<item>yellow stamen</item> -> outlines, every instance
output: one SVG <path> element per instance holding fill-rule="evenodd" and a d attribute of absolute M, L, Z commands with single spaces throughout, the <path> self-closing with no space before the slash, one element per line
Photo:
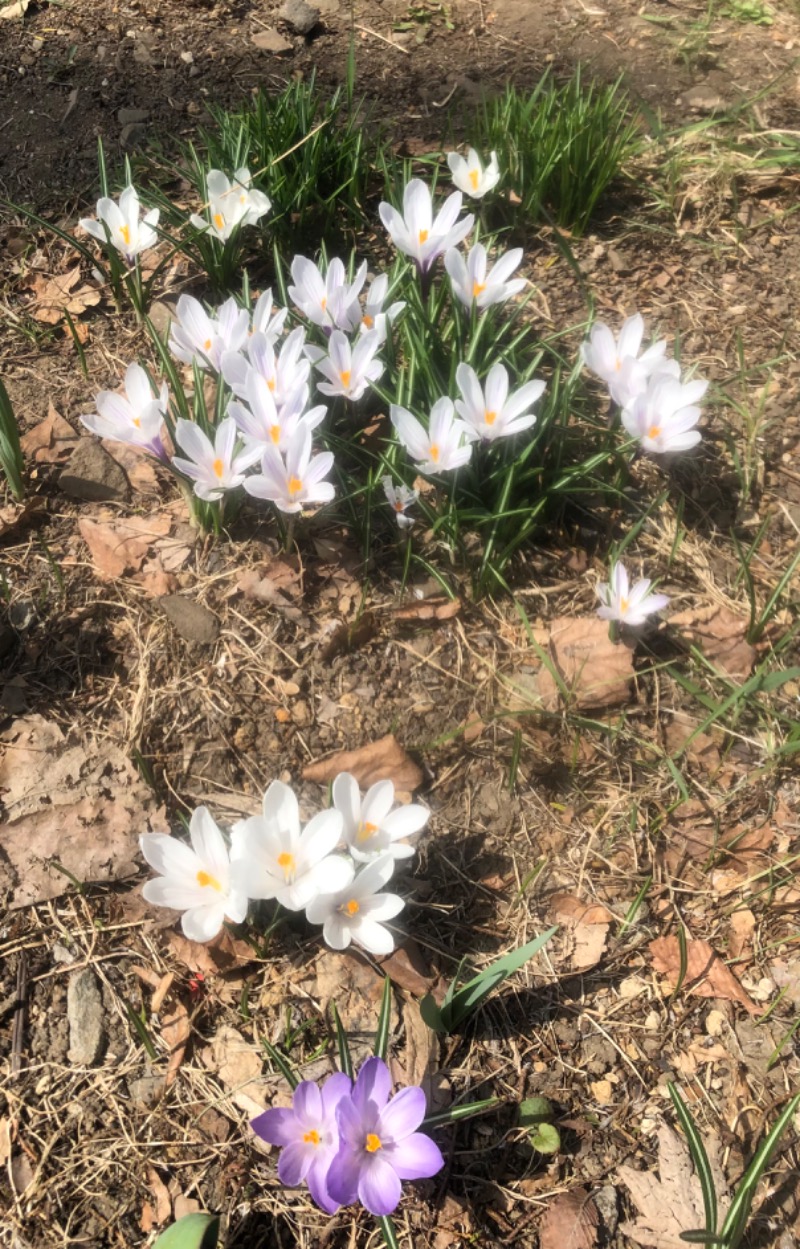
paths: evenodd
<path fill-rule="evenodd" d="M 345 388 L 349 387 L 351 378 L 351 370 L 346 370 L 339 373 L 342 384 Z"/>
<path fill-rule="evenodd" d="M 283 869 L 284 875 L 288 880 L 289 875 L 294 872 L 296 865 L 295 857 L 291 854 L 287 852 L 283 852 L 278 856 L 277 863 Z"/>
<path fill-rule="evenodd" d="M 218 458 L 213 461 L 212 469 L 215 475 L 218 479 L 222 479 L 224 472 L 224 463 L 222 459 Z"/>
<path fill-rule="evenodd" d="M 140 418 L 136 417 L 133 418 L 133 423 L 134 425 L 137 429 L 141 427 L 141 422 Z"/>
<path fill-rule="evenodd" d="M 429 236 L 429 231 L 426 229 L 424 229 L 419 231 L 418 239 L 420 244 L 424 244 L 427 240 Z"/>
<path fill-rule="evenodd" d="M 280 425 L 274 425 L 270 427 L 270 437 L 273 444 L 278 445 L 280 440 L 281 430 Z"/>
<path fill-rule="evenodd" d="M 199 870 L 196 874 L 197 883 L 202 887 L 209 886 L 217 891 L 221 891 L 222 887 L 219 881 L 213 876 L 203 870 Z"/>
<path fill-rule="evenodd" d="M 220 213 L 216 213 L 213 217 L 213 222 L 217 229 L 217 230 L 222 231 L 225 225 L 224 216 Z"/>
<path fill-rule="evenodd" d="M 497 411 L 486 411 L 484 418 L 486 425 L 492 426 L 496 420 L 497 416 Z"/>
<path fill-rule="evenodd" d="M 394 505 L 394 510 L 398 513 L 404 513 L 404 504 L 398 500 Z"/>
<path fill-rule="evenodd" d="M 290 476 L 288 484 L 288 492 L 291 498 L 303 490 L 303 486 L 302 482 L 297 476 Z"/>
<path fill-rule="evenodd" d="M 246 194 L 242 193 L 239 198 L 241 204 L 247 203 L 246 202 L 247 198 Z"/>
<path fill-rule="evenodd" d="M 315 1147 L 320 1145 L 320 1135 L 314 1128 L 303 1134 L 303 1143 L 312 1143 Z"/>
<path fill-rule="evenodd" d="M 429 450 L 429 454 L 430 458 L 434 463 L 438 463 L 440 455 L 440 449 L 437 444 L 431 444 Z"/>
<path fill-rule="evenodd" d="M 365 314 L 362 319 L 363 324 L 365 325 L 367 329 L 371 329 L 374 324 L 374 320 L 372 316 Z"/>
<path fill-rule="evenodd" d="M 618 356 L 615 361 L 615 371 L 620 371 L 622 366 L 622 361 Z"/>
<path fill-rule="evenodd" d="M 661 431 L 660 426 L 656 425 L 652 425 L 647 432 L 647 436 L 652 439 L 656 438 L 660 435 Z"/>
<path fill-rule="evenodd" d="M 359 912 L 360 908 L 359 903 L 354 899 L 350 899 L 345 905 L 344 909 L 348 915 L 353 916 Z"/>
<path fill-rule="evenodd" d="M 619 604 L 620 609 L 620 613 L 623 614 L 627 612 L 629 605 L 629 599 L 622 597 Z"/>
<path fill-rule="evenodd" d="M 130 244 L 130 227 L 126 224 L 124 224 L 119 227 L 119 231 L 126 246 Z"/>
<path fill-rule="evenodd" d="M 212 341 L 210 337 L 204 341 L 203 346 L 203 350 L 207 352 L 211 349 L 212 345 Z"/>
<path fill-rule="evenodd" d="M 373 1133 L 368 1133 L 366 1137 L 365 1146 L 366 1152 L 374 1153 L 382 1148 L 382 1143 L 379 1137 Z"/>
<path fill-rule="evenodd" d="M 473 190 L 478 190 L 480 176 L 478 170 L 473 169 L 469 171 L 469 177 L 471 185 Z"/>
<path fill-rule="evenodd" d="M 320 305 L 323 312 L 326 311 L 327 303 L 327 298 L 323 297 L 320 302 Z"/>
<path fill-rule="evenodd" d="M 477 298 L 486 288 L 486 284 L 484 283 L 482 284 L 474 281 L 473 288 L 473 298 Z"/>
<path fill-rule="evenodd" d="M 361 842 L 368 839 L 378 831 L 378 825 L 368 822 L 359 824 L 357 832 L 357 841 Z M 395 504 L 395 510 L 399 512 L 403 511 L 403 504 L 399 502 Z"/>
<path fill-rule="evenodd" d="M 275 391 L 276 386 L 276 382 L 274 378 L 267 380 L 267 384 L 268 388 L 271 393 Z"/>

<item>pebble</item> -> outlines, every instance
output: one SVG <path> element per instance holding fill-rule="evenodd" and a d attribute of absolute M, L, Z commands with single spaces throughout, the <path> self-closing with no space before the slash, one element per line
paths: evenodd
<path fill-rule="evenodd" d="M 88 967 L 72 975 L 69 980 L 67 992 L 67 1014 L 69 1030 L 69 1044 L 68 1057 L 70 1062 L 82 1066 L 90 1066 L 99 1060 L 105 1043 L 104 1010 L 99 984 L 93 971 Z"/>
<path fill-rule="evenodd" d="M 61 473 L 58 484 L 61 490 L 70 497 L 86 502 L 123 501 L 129 497 L 130 490 L 128 480 L 119 464 L 107 453 L 98 441 L 83 437 L 78 443 Z"/>
<path fill-rule="evenodd" d="M 140 123 L 133 123 L 124 126 L 120 134 L 120 145 L 125 150 L 130 150 L 142 143 L 146 136 L 146 127 Z"/>
<path fill-rule="evenodd" d="M 280 12 L 280 16 L 297 34 L 308 35 L 320 21 L 320 10 L 305 0 L 286 0 Z"/>
<path fill-rule="evenodd" d="M 123 127 L 131 124 L 140 123 L 147 121 L 150 115 L 149 110 L 140 108 L 130 107 L 123 107 L 117 111 L 117 122 Z"/>
<path fill-rule="evenodd" d="M 252 43 L 258 48 L 278 55 L 293 51 L 292 43 L 274 29 L 268 29 L 254 33 L 251 37 Z"/>
<path fill-rule="evenodd" d="M 186 640 L 208 645 L 216 641 L 220 630 L 219 620 L 210 610 L 193 600 L 177 594 L 164 596 L 157 600 L 165 614 L 179 635 Z"/>

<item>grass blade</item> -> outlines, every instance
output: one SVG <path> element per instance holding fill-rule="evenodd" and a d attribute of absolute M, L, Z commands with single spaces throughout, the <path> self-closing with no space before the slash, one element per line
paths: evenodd
<path fill-rule="evenodd" d="M 669 1081 L 668 1090 L 677 1115 L 686 1136 L 692 1158 L 700 1182 L 703 1200 L 705 1219 L 705 1235 L 716 1236 L 717 1226 L 717 1202 L 714 1181 L 708 1156 L 694 1122 L 674 1083 Z"/>
<path fill-rule="evenodd" d="M 385 1061 L 387 1056 L 392 1002 L 390 977 L 386 976 L 384 980 L 383 993 L 375 1040 L 374 1054 Z"/>
<path fill-rule="evenodd" d="M 337 1038 L 337 1044 L 339 1055 L 339 1060 L 340 1070 L 352 1080 L 353 1078 L 353 1068 L 348 1039 L 340 1018 L 338 1010 L 334 1001 L 332 1005 Z"/>

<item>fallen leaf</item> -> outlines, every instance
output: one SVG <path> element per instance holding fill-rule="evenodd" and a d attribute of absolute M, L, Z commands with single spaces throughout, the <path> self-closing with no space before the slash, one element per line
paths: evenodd
<path fill-rule="evenodd" d="M 13 536 L 19 531 L 25 529 L 43 515 L 46 505 L 45 499 L 39 496 L 30 496 L 20 503 L 12 503 L 0 508 L 0 539 Z"/>
<path fill-rule="evenodd" d="M 668 829 L 667 846 L 664 859 L 671 871 L 679 872 L 686 858 L 704 864 L 710 859 L 728 863 L 742 874 L 747 873 L 755 860 L 765 857 L 775 841 L 775 827 L 770 821 L 752 828 L 741 823 L 726 829 L 720 829 L 716 820 L 708 816 L 705 806 L 693 803 L 686 805 L 689 809 L 683 814 L 679 811 Z"/>
<path fill-rule="evenodd" d="M 203 1062 L 217 1075 L 236 1106 L 252 1117 L 265 1109 L 266 1102 L 262 1080 L 262 1056 L 236 1029 L 224 1024 L 217 1031 L 210 1045 L 202 1054 Z"/>
<path fill-rule="evenodd" d="M 315 982 L 313 996 L 318 1000 L 323 1012 L 331 1002 L 335 1002 L 342 1023 L 348 1033 L 374 1033 L 382 998 L 384 978 L 364 957 L 353 949 L 341 953 L 324 951 L 315 964 Z"/>
<path fill-rule="evenodd" d="M 687 641 L 698 647 L 710 663 L 732 678 L 743 682 L 751 673 L 757 653 L 755 648 L 745 640 L 749 622 L 737 616 L 724 606 L 714 604 L 703 608 L 688 610 L 670 617 L 670 631 L 681 633 Z"/>
<path fill-rule="evenodd" d="M 142 1207 L 139 1223 L 140 1230 L 145 1234 L 149 1234 L 155 1224 L 155 1216 L 153 1208 L 150 1202 L 144 1201 Z"/>
<path fill-rule="evenodd" d="M 27 460 L 48 464 L 57 463 L 68 458 L 79 438 L 71 426 L 56 409 L 50 400 L 47 416 L 21 437 L 21 448 Z"/>
<path fill-rule="evenodd" d="M 132 576 L 131 580 L 141 587 L 150 598 L 160 598 L 174 593 L 178 586 L 177 578 L 172 574 L 165 571 L 159 558 L 154 558 L 147 561 L 142 567 L 141 571 Z"/>
<path fill-rule="evenodd" d="M 403 1005 L 402 1014 L 404 1029 L 404 1043 L 403 1054 L 405 1081 L 406 1086 L 421 1086 L 428 1092 L 427 1086 L 438 1056 L 438 1041 L 436 1035 L 422 1019 L 418 1002 L 408 999 Z"/>
<path fill-rule="evenodd" d="M 693 1170 L 687 1143 L 670 1127 L 663 1123 L 658 1130 L 658 1179 L 651 1169 L 640 1171 L 626 1165 L 618 1168 L 617 1177 L 626 1185 L 639 1214 L 636 1223 L 622 1223 L 620 1230 L 639 1245 L 651 1249 L 685 1249 L 687 1243 L 681 1239 L 681 1232 L 696 1230 L 705 1226 L 702 1192 L 699 1181 Z M 709 1159 L 720 1208 L 720 1221 L 724 1218 L 727 1202 L 724 1196 L 727 1186 L 720 1164 L 720 1141 L 711 1132 L 704 1132 L 703 1140 Z"/>
<path fill-rule="evenodd" d="M 191 973 L 201 972 L 205 977 L 214 977 L 244 967 L 253 961 L 255 957 L 252 947 L 244 941 L 234 937 L 224 928 L 210 943 L 200 943 L 191 941 L 175 930 L 169 931 L 166 937 L 167 947 L 172 956 Z"/>
<path fill-rule="evenodd" d="M 632 651 L 625 643 L 614 643 L 609 640 L 607 622 L 594 618 L 557 618 L 551 625 L 549 648 L 551 664 L 559 676 L 560 686 L 547 665 L 543 665 L 537 679 L 538 693 L 544 708 L 555 711 L 562 697 L 560 685 L 566 688 L 566 701 L 577 710 L 584 710 L 617 706 L 630 701 L 633 675 Z"/>
<path fill-rule="evenodd" d="M 0 6 L 0 19 L 10 19 L 24 16 L 31 0 L 11 0 L 11 2 Z"/>
<path fill-rule="evenodd" d="M 462 608 L 462 602 L 459 598 L 452 599 L 446 596 L 437 596 L 430 598 L 411 602 L 394 609 L 393 618 L 398 621 L 407 623 L 435 621 L 439 622 L 450 619 L 459 614 Z"/>
<path fill-rule="evenodd" d="M 120 880 L 136 874 L 139 868 L 138 834 L 165 827 L 165 814 L 125 753 L 107 737 L 93 742 L 88 750 L 74 733 L 67 737 L 58 726 L 36 714 L 14 720 L 0 735 L 5 750 L 0 762 L 0 789 L 6 814 L 0 826 L 0 851 L 7 882 L 10 868 L 12 909 L 57 897 L 74 886 L 66 872 L 81 882 Z M 54 859 L 64 870 L 53 867 Z"/>
<path fill-rule="evenodd" d="M 423 959 L 419 947 L 413 938 L 408 938 L 391 954 L 377 961 L 383 973 L 389 976 L 393 983 L 418 997 L 422 997 L 430 990 L 433 979 Z"/>
<path fill-rule="evenodd" d="M 0 1117 L 0 1166 L 5 1166 L 11 1154 L 11 1120 L 7 1115 Z"/>
<path fill-rule="evenodd" d="M 150 547 L 155 540 L 168 534 L 171 526 L 171 516 L 164 514 L 146 517 L 136 516 L 118 520 L 92 520 L 85 518 L 79 519 L 79 530 L 88 547 L 95 567 L 102 577 L 113 578 L 122 576 L 126 571 L 135 572 L 139 571 Z"/>
<path fill-rule="evenodd" d="M 377 622 L 373 612 L 366 611 L 353 623 L 342 622 L 336 626 L 334 630 L 320 650 L 319 657 L 322 663 L 329 663 L 338 656 L 351 653 L 370 642 L 377 634 Z"/>
<path fill-rule="evenodd" d="M 34 1179 L 34 1170 L 27 1154 L 22 1151 L 12 1155 L 9 1162 L 9 1170 L 12 1190 L 19 1196 L 23 1195 Z"/>
<path fill-rule="evenodd" d="M 709 775 L 715 774 L 720 769 L 721 757 L 714 736 L 709 733 L 700 733 L 692 737 L 700 722 L 683 712 L 675 711 L 664 727 L 664 742 L 666 751 L 672 759 L 679 755 L 687 742 L 686 754 L 690 761 L 700 766 Z"/>
<path fill-rule="evenodd" d="M 145 494 L 154 495 L 159 493 L 158 482 L 153 457 L 143 449 L 132 444 L 103 440 L 102 445 L 105 450 L 123 469 L 134 491 Z"/>
<path fill-rule="evenodd" d="M 302 774 L 304 779 L 325 784 L 332 780 L 341 772 L 350 772 L 363 790 L 380 780 L 391 779 L 397 791 L 412 792 L 419 787 L 423 780 L 422 770 L 411 758 L 393 735 L 389 734 L 382 738 L 358 749 L 350 751 L 340 751 L 325 759 L 306 766 Z"/>
<path fill-rule="evenodd" d="M 585 971 L 597 965 L 604 953 L 612 916 L 611 912 L 601 904 L 583 902 L 573 894 L 560 893 L 552 896 L 549 902 L 549 911 L 554 921 L 563 927 L 562 936 L 565 936 L 565 952 L 569 958 L 571 968 L 576 971 Z"/>
<path fill-rule="evenodd" d="M 567 893 L 556 893 L 549 900 L 549 910 L 559 922 L 571 922 L 591 925 L 602 924 L 609 925 L 615 917 L 604 905 L 594 902 L 584 902 L 575 895 Z"/>
<path fill-rule="evenodd" d="M 41 322 L 55 325 L 65 319 L 65 313 L 69 312 L 72 317 L 81 315 L 87 308 L 95 306 L 100 303 L 101 295 L 98 290 L 85 284 L 78 286 L 81 276 L 80 266 L 77 265 L 64 274 L 49 277 L 40 273 L 35 273 L 29 285 L 35 296 L 35 303 L 31 311 L 32 317 Z"/>
<path fill-rule="evenodd" d="M 174 1217 L 176 1222 L 189 1214 L 198 1213 L 201 1209 L 201 1204 L 199 1200 L 195 1198 L 190 1198 L 182 1193 L 178 1193 L 174 1199 Z"/>
<path fill-rule="evenodd" d="M 539 1225 L 539 1249 L 594 1249 L 598 1240 L 599 1212 L 587 1190 L 580 1188 L 558 1194 L 549 1204 Z"/>
<path fill-rule="evenodd" d="M 751 1000 L 735 976 L 707 941 L 688 939 L 686 943 L 687 963 L 683 989 L 699 996 L 720 998 L 741 1003 L 750 1014 L 761 1014 L 763 1009 Z M 673 987 L 678 983 L 681 961 L 679 942 L 677 936 L 659 937 L 649 943 L 654 969 L 667 977 Z"/>
<path fill-rule="evenodd" d="M 730 918 L 730 933 L 727 952 L 730 959 L 742 961 L 750 961 L 752 957 L 752 940 L 755 930 L 756 921 L 754 913 L 749 908 L 742 908 L 734 911 Z"/>
<path fill-rule="evenodd" d="M 611 1102 L 613 1095 L 613 1086 L 608 1079 L 602 1079 L 594 1082 L 590 1082 L 590 1089 L 596 1101 L 601 1105 L 606 1105 Z"/>
<path fill-rule="evenodd" d="M 168 1189 L 153 1166 L 147 1166 L 147 1182 L 155 1203 L 154 1217 L 156 1224 L 162 1225 L 170 1219 L 172 1212 L 172 1203 Z"/>
<path fill-rule="evenodd" d="M 188 1013 L 182 1003 L 176 1002 L 169 1010 L 167 1017 L 161 1022 L 161 1035 L 169 1051 L 169 1056 L 165 1079 L 165 1087 L 169 1087 L 174 1082 L 183 1060 L 191 1031 L 191 1027 Z"/>

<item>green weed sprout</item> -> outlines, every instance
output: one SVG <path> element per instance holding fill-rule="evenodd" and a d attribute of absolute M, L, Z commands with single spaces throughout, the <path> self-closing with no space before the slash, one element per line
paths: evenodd
<path fill-rule="evenodd" d="M 220 1220 L 218 1216 L 200 1212 L 195 1212 L 186 1215 L 179 1219 L 157 1237 L 152 1249 L 214 1249 L 217 1244 Z"/>
<path fill-rule="evenodd" d="M 24 496 L 24 487 L 23 483 L 24 463 L 21 447 L 19 429 L 7 390 L 0 378 L 0 465 L 12 494 L 17 501 L 21 501 Z"/>

